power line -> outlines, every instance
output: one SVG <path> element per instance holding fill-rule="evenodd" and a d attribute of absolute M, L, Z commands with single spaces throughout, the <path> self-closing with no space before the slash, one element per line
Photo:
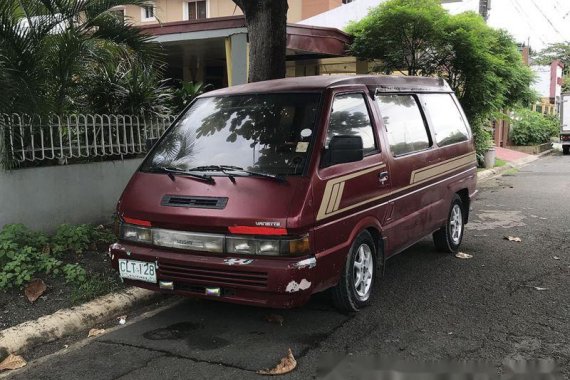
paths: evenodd
<path fill-rule="evenodd" d="M 532 3 L 539 12 L 544 18 L 552 27 L 555 32 L 559 34 L 560 37 L 564 38 L 563 34 L 557 29 L 550 19 L 536 3 L 535 0 L 531 0 Z"/>
<path fill-rule="evenodd" d="M 547 45 L 547 42 L 541 37 L 541 33 L 537 32 L 532 21 L 524 9 L 517 0 L 510 0 L 513 7 L 517 12 L 518 13 L 527 20 L 527 24 L 529 28 L 533 31 L 536 36 L 540 41 L 543 45 Z"/>

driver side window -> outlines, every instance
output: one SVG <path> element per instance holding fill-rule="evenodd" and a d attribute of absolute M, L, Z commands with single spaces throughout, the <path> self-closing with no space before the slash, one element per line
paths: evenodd
<path fill-rule="evenodd" d="M 365 156 L 377 151 L 377 147 L 371 122 L 368 109 L 365 100 L 364 95 L 360 93 L 353 93 L 351 94 L 343 94 L 335 96 L 331 113 L 325 146 L 327 149 L 332 138 L 338 135 L 361 136 L 363 144 L 363 152 Z"/>

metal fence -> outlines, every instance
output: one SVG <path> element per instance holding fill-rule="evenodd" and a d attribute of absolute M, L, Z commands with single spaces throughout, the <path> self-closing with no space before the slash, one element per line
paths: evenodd
<path fill-rule="evenodd" d="M 158 138 L 174 120 L 174 116 L 168 116 L 148 118 L 124 115 L 72 115 L 61 117 L 54 115 L 42 118 L 36 115 L 8 114 L 0 114 L 0 157 L 4 168 L 61 164 L 85 161 L 124 158 L 124 156 L 136 156 L 146 152 L 146 140 L 152 138 Z"/>

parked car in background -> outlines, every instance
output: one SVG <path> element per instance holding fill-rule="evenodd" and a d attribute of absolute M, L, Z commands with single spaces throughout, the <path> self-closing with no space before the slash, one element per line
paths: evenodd
<path fill-rule="evenodd" d="M 197 98 L 156 143 L 130 181 L 118 203 L 119 241 L 109 248 L 112 264 L 127 283 L 158 291 L 266 307 L 289 308 L 305 304 L 313 293 L 331 289 L 335 304 L 343 310 L 356 311 L 369 303 L 386 261 L 431 233 L 438 250 L 455 253 L 461 244 L 472 201 L 476 194 L 476 161 L 472 133 L 455 95 L 443 79 L 381 76 L 319 76 L 259 82 L 210 92 Z"/>

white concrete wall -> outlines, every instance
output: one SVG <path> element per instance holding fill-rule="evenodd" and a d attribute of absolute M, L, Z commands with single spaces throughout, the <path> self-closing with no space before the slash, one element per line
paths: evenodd
<path fill-rule="evenodd" d="M 532 85 L 533 89 L 539 94 L 539 97 L 547 98 L 550 97 L 551 72 L 551 66 L 530 66 L 536 76 L 535 81 Z"/>
<path fill-rule="evenodd" d="M 22 223 L 31 228 L 48 232 L 52 232 L 62 223 L 78 224 L 83 223 L 107 223 L 112 221 L 112 217 L 118 199 L 131 176 L 140 164 L 143 159 L 132 159 L 123 161 L 113 161 L 96 163 L 23 169 L 11 171 L 0 171 L 0 228 L 6 224 L 17 223 Z"/>

